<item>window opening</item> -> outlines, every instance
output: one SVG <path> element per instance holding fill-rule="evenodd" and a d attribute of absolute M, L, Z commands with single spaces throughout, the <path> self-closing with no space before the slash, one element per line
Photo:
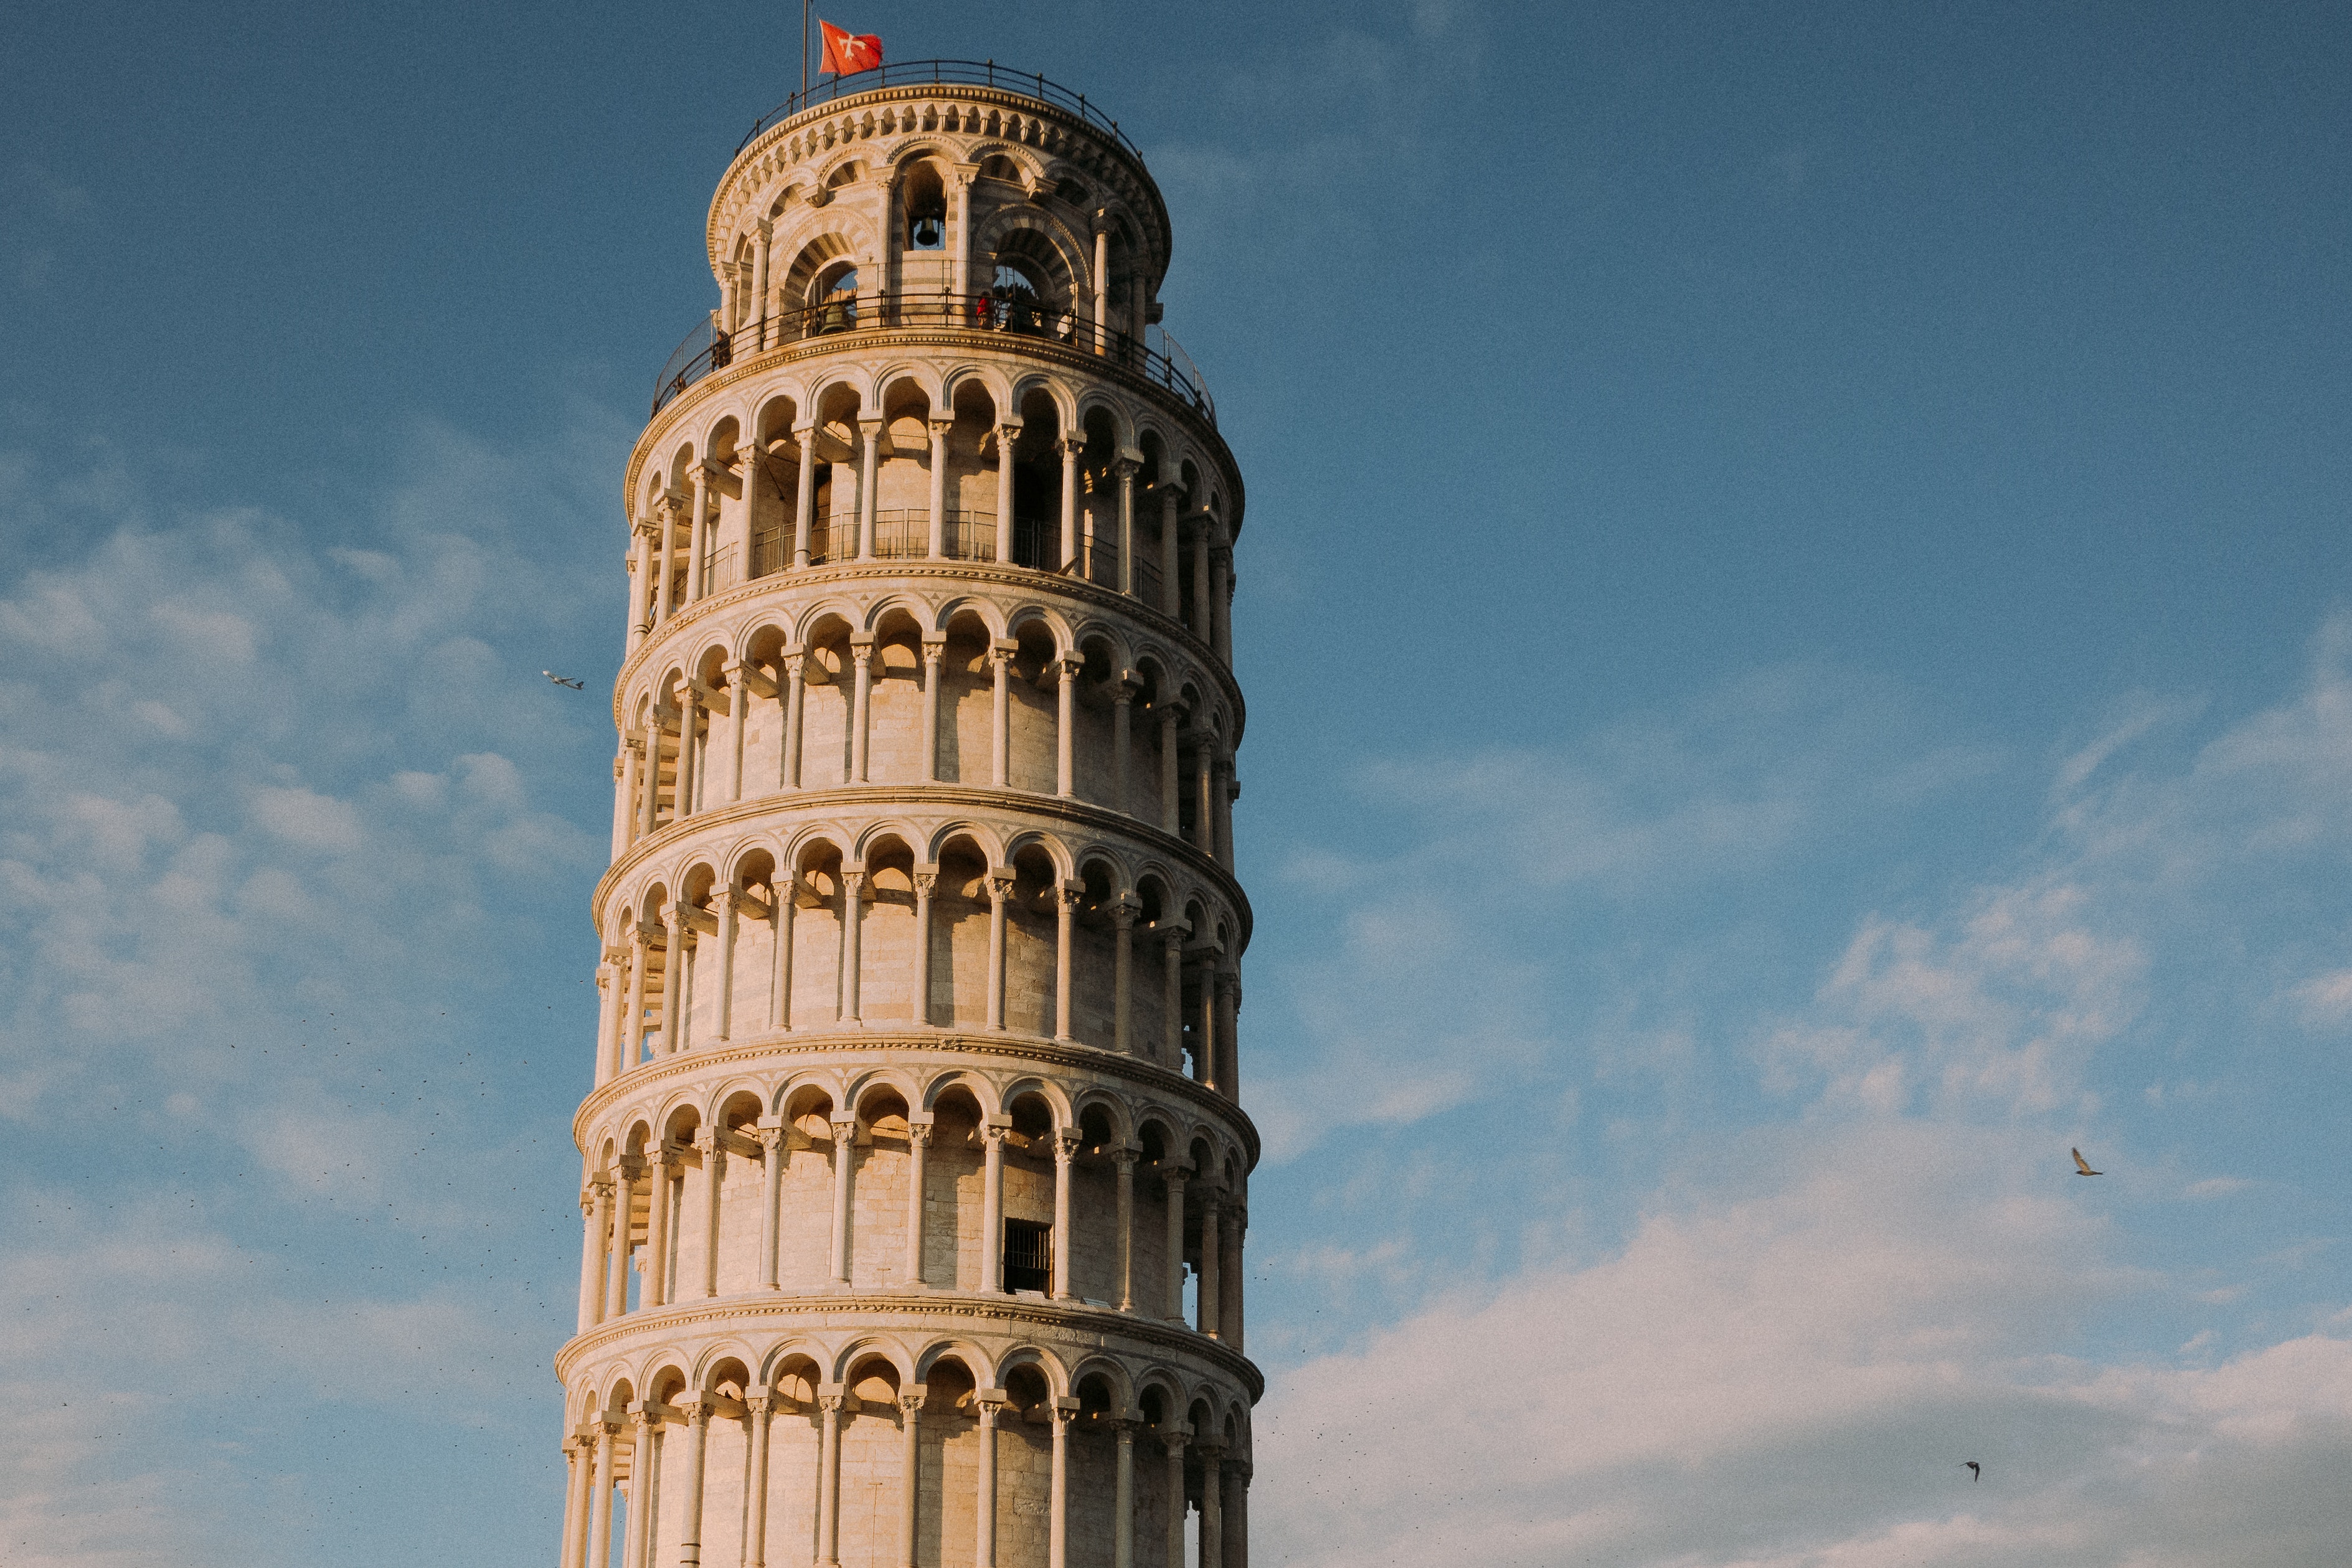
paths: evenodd
<path fill-rule="evenodd" d="M 1007 1219 L 1004 1223 L 1003 1262 L 1003 1286 L 1007 1291 L 1029 1290 L 1043 1293 L 1050 1290 L 1052 1265 L 1052 1226 L 1047 1223 Z"/>

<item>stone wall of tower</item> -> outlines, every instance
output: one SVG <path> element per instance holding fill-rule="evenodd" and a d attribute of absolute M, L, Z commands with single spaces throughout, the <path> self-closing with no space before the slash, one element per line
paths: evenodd
<path fill-rule="evenodd" d="M 627 652 L 615 689 L 614 860 L 594 898 L 602 1012 L 575 1133 L 583 1159 L 580 1333 L 560 1352 L 570 1471 L 562 1568 L 787 1563 L 863 1568 L 1187 1568 L 1185 1519 L 1194 1515 L 1201 1568 L 1245 1568 L 1250 1407 L 1263 1383 L 1243 1352 L 1246 1184 L 1257 1135 L 1239 1106 L 1239 964 L 1251 915 L 1234 868 L 1231 812 L 1244 712 L 1227 625 L 1242 482 L 1192 371 L 1142 341 L 1170 246 L 1165 208 L 1133 148 L 1060 90 L 927 81 L 851 95 L 779 121 L 739 151 L 712 205 L 709 255 L 723 301 L 709 344 L 665 386 L 623 482 L 631 522 Z"/>

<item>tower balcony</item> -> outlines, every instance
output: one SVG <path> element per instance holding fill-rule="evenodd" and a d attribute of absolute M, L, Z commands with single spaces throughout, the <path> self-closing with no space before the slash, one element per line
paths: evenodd
<path fill-rule="evenodd" d="M 881 350 L 914 335 L 919 341 L 938 342 L 938 333 L 976 334 L 988 345 L 1103 371 L 1171 395 L 1179 405 L 1214 429 L 1215 405 L 1199 370 L 1170 335 L 1152 328 L 1141 341 L 1124 329 L 1103 325 L 1082 311 L 1041 300 L 1014 287 L 974 294 L 931 290 L 894 293 L 840 293 L 816 303 L 751 319 L 730 331 L 715 316 L 683 339 L 657 377 L 649 416 L 655 416 L 691 387 L 716 373 L 743 367 L 763 355 L 782 353 L 788 361 L 824 352 Z"/>

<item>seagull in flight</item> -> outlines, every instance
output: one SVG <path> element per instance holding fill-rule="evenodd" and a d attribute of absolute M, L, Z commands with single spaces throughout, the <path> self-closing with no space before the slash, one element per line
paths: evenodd
<path fill-rule="evenodd" d="M 1981 1476 L 1981 1468 L 1979 1462 L 1971 1460 L 1963 1462 L 1966 1468 L 1971 1471 L 1972 1482 L 1980 1481 Z"/>
<path fill-rule="evenodd" d="M 551 671 L 543 669 L 541 673 L 547 679 L 558 686 L 576 690 L 584 689 L 584 680 L 569 679 L 555 674 Z"/>
<path fill-rule="evenodd" d="M 2078 1148 L 2070 1150 L 2077 1168 L 2076 1173 L 2080 1176 L 2098 1176 L 2105 1173 L 2090 1168 Z"/>

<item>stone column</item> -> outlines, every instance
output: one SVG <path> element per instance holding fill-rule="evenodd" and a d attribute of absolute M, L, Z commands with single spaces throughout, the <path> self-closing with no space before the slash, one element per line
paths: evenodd
<path fill-rule="evenodd" d="M 1112 1568 L 1132 1568 L 1134 1524 L 1134 1421 L 1114 1417 L 1110 1423 L 1116 1444 Z"/>
<path fill-rule="evenodd" d="M 995 639 L 989 654 L 992 675 L 992 785 L 1001 790 L 1009 786 L 1010 717 L 1009 672 L 1018 645 L 1013 638 Z"/>
<path fill-rule="evenodd" d="M 1061 453 L 1062 470 L 1059 522 L 1060 531 L 1058 568 L 1066 572 L 1076 561 L 1077 546 L 1077 459 L 1087 445 L 1085 434 L 1081 433 L 1064 433 L 1058 443 Z"/>
<path fill-rule="evenodd" d="M 793 924 L 793 917 L 797 905 L 797 879 L 788 878 L 772 888 L 771 918 L 774 927 L 770 1008 L 772 1027 L 782 1030 L 790 1028 Z"/>
<path fill-rule="evenodd" d="M 1111 806 L 1122 814 L 1134 815 L 1130 789 L 1132 735 L 1132 702 L 1140 687 L 1131 677 L 1122 674 L 1113 682 L 1113 773 Z"/>
<path fill-rule="evenodd" d="M 1235 868 L 1235 854 L 1233 829 L 1232 805 L 1240 791 L 1233 754 L 1227 751 L 1218 759 L 1216 778 L 1212 791 L 1214 803 L 1216 858 L 1229 873 Z"/>
<path fill-rule="evenodd" d="M 1231 543 L 1229 534 L 1221 522 L 1214 526 L 1211 563 L 1210 642 L 1218 658 L 1230 667 L 1232 659 L 1230 613 Z"/>
<path fill-rule="evenodd" d="M 1204 1196 L 1201 1243 L 1199 1252 L 1196 1331 L 1211 1338 L 1220 1338 L 1220 1320 L 1218 1304 L 1221 1202 L 1213 1187 Z"/>
<path fill-rule="evenodd" d="M 1167 1568 L 1186 1568 L 1185 1534 L 1184 1523 L 1187 1508 L 1183 1473 L 1183 1458 L 1188 1430 L 1180 1426 L 1162 1436 L 1160 1440 L 1166 1454 L 1169 1500 L 1167 1553 Z"/>
<path fill-rule="evenodd" d="M 652 577 L 653 529 L 641 520 L 632 528 L 634 554 L 631 565 L 630 603 L 626 643 L 627 649 L 633 653 L 650 629 L 652 619 L 650 595 Z"/>
<path fill-rule="evenodd" d="M 1114 462 L 1113 469 L 1118 484 L 1118 534 L 1120 561 L 1118 590 L 1132 597 L 1136 592 L 1134 506 L 1134 479 L 1140 465 L 1129 456 L 1122 455 Z"/>
<path fill-rule="evenodd" d="M 1161 1173 L 1167 1193 L 1166 1278 L 1165 1318 L 1180 1325 L 1183 1321 L 1182 1302 L 1184 1188 L 1190 1167 L 1172 1163 Z"/>
<path fill-rule="evenodd" d="M 632 917 L 629 933 L 629 977 L 620 1030 L 620 1047 L 615 1068 L 616 1074 L 636 1065 L 643 1050 L 646 982 L 648 965 L 646 939 L 643 921 Z"/>
<path fill-rule="evenodd" d="M 653 584 L 654 625 L 656 629 L 665 625 L 672 610 L 672 581 L 680 498 L 671 491 L 659 504 L 660 539 Z"/>
<path fill-rule="evenodd" d="M 989 1293 L 1003 1293 L 1003 1144 L 1008 1127 L 984 1123 L 980 1130 L 984 1147 L 982 1229 L 982 1291 Z"/>
<path fill-rule="evenodd" d="M 861 1022 L 861 956 L 862 918 L 866 875 L 862 868 L 855 869 L 845 866 L 842 873 L 842 992 L 840 1003 L 840 1022 L 850 1026 Z"/>
<path fill-rule="evenodd" d="M 1169 835 L 1181 837 L 1180 726 L 1184 716 L 1182 708 L 1164 698 L 1155 705 L 1160 729 L 1160 826 Z"/>
<path fill-rule="evenodd" d="M 1216 1022 L 1217 1005 L 1215 994 L 1215 957 L 1213 952 L 1202 956 L 1200 967 L 1200 982 L 1197 994 L 1198 1015 L 1192 1077 L 1195 1082 L 1213 1089 L 1216 1088 L 1215 1069 L 1218 1052 Z"/>
<path fill-rule="evenodd" d="M 1074 652 L 1058 658 L 1055 662 L 1058 673 L 1058 697 L 1056 735 L 1056 794 L 1062 798 L 1075 797 L 1076 696 L 1077 677 L 1083 667 L 1083 659 Z"/>
<path fill-rule="evenodd" d="M 664 740 L 664 732 L 657 715 L 649 714 L 645 736 L 646 760 L 638 837 L 649 837 L 657 825 L 659 776 Z"/>
<path fill-rule="evenodd" d="M 979 1449 L 975 1526 L 976 1568 L 995 1568 L 996 1542 L 996 1432 L 999 1416 L 1006 1403 L 1004 1391 L 993 1388 L 979 1391 L 976 1399 L 979 1415 Z"/>
<path fill-rule="evenodd" d="M 626 1310 L 627 1277 L 632 1249 L 634 1181 L 633 1160 L 625 1158 L 618 1163 L 614 1178 L 613 1238 L 611 1248 L 612 1266 L 608 1272 L 604 1318 L 608 1321 L 621 1317 Z"/>
<path fill-rule="evenodd" d="M 650 1568 L 651 1524 L 657 1503 L 658 1468 L 656 1436 L 660 1426 L 657 1418 L 641 1404 L 631 1410 L 635 1430 L 628 1496 L 628 1510 L 623 1547 L 625 1568 Z"/>
<path fill-rule="evenodd" d="M 586 1560 L 589 1568 L 609 1568 L 611 1554 L 611 1510 L 614 1487 L 615 1424 L 606 1419 L 595 1422 L 595 1454 L 587 1522 Z"/>
<path fill-rule="evenodd" d="M 928 421 L 930 440 L 929 467 L 929 513 L 928 553 L 931 560 L 946 559 L 946 488 L 949 437 L 953 426 L 952 416 L 943 419 L 934 416 Z"/>
<path fill-rule="evenodd" d="M 1199 1535 L 1199 1558 L 1202 1568 L 1223 1568 L 1223 1537 L 1222 1447 L 1214 1444 L 1201 1447 L 1202 1475 L 1201 1518 Z"/>
<path fill-rule="evenodd" d="M 706 530 L 708 461 L 697 465 L 692 478 L 691 508 L 686 531 L 688 558 L 685 603 L 691 605 L 704 596 L 704 537 Z"/>
<path fill-rule="evenodd" d="M 566 1464 L 566 1490 L 559 1568 L 580 1568 L 588 1500 L 588 1489 L 593 1471 L 593 1446 L 585 1437 L 569 1438 L 562 1445 Z"/>
<path fill-rule="evenodd" d="M 686 945 L 690 935 L 683 917 L 685 905 L 674 900 L 663 910 L 668 957 L 666 967 L 660 1039 L 661 1055 L 674 1054 L 682 1048 L 685 992 L 689 967 Z"/>
<path fill-rule="evenodd" d="M 1013 560 L 1014 521 L 1014 447 L 1022 427 L 1021 422 L 1016 420 L 999 424 L 995 430 L 998 446 L 996 542 L 996 563 L 1001 565 L 1011 565 Z"/>
<path fill-rule="evenodd" d="M 752 247 L 751 289 L 751 296 L 743 312 L 752 326 L 752 349 L 755 353 L 766 348 L 769 255 L 772 231 L 768 220 L 762 219 L 756 225 L 756 239 Z"/>
<path fill-rule="evenodd" d="M 634 816 L 635 769 L 634 749 L 625 738 L 616 751 L 614 765 L 614 795 L 611 833 L 611 858 L 617 859 L 629 845 Z"/>
<path fill-rule="evenodd" d="M 924 1288 L 924 1253 L 927 1211 L 926 1192 L 928 1153 L 934 1133 L 934 1122 L 915 1121 L 908 1119 L 909 1150 L 906 1258 L 904 1268 L 906 1288 L 916 1290 Z"/>
<path fill-rule="evenodd" d="M 1164 960 L 1163 977 L 1163 1016 L 1165 1019 L 1164 1065 L 1181 1073 L 1183 1067 L 1182 1038 L 1182 947 L 1189 931 L 1180 921 L 1162 934 Z"/>
<path fill-rule="evenodd" d="M 1230 1205 L 1223 1232 L 1228 1254 L 1223 1263 L 1223 1314 L 1221 1339 L 1238 1354 L 1244 1350 L 1244 1289 L 1245 1278 L 1244 1240 L 1247 1220 L 1246 1207 L 1238 1203 Z"/>
<path fill-rule="evenodd" d="M 795 791 L 801 787 L 803 719 L 805 704 L 805 664 L 807 656 L 804 650 L 790 652 L 784 656 L 787 679 L 786 701 L 780 756 L 780 788 Z"/>
<path fill-rule="evenodd" d="M 723 673 L 728 684 L 730 731 L 726 804 L 735 804 L 742 799 L 742 778 L 746 732 L 748 729 L 750 689 L 744 676 L 744 668 L 740 662 L 729 666 Z M 743 547 L 747 573 L 750 542 L 748 533 Z"/>
<path fill-rule="evenodd" d="M 1093 303 L 1095 350 L 1099 354 L 1107 352 L 1109 339 L 1108 307 L 1109 282 L 1108 252 L 1108 236 L 1107 228 L 1097 226 L 1094 231 Z"/>
<path fill-rule="evenodd" d="M 1123 1312 L 1134 1310 L 1134 1227 L 1133 1177 L 1139 1152 L 1130 1146 L 1113 1151 L 1116 1177 L 1116 1222 L 1119 1249 L 1118 1309 Z"/>
<path fill-rule="evenodd" d="M 874 647 L 871 635 L 862 634 L 850 639 L 854 672 L 851 718 L 851 742 L 850 780 L 860 784 L 869 782 L 871 663 Z"/>
<path fill-rule="evenodd" d="M 1161 570 L 1160 609 L 1172 620 L 1181 620 L 1180 510 L 1182 491 L 1176 487 L 1163 483 L 1160 489 L 1161 510 L 1160 558 Z"/>
<path fill-rule="evenodd" d="M 1214 768 L 1217 747 L 1215 736 L 1204 730 L 1200 735 L 1195 747 L 1195 774 L 1196 814 L 1193 845 L 1211 858 L 1217 858 L 1214 801 Z"/>
<path fill-rule="evenodd" d="M 1076 1131 L 1064 1128 L 1055 1131 L 1053 1149 L 1055 1177 L 1049 1291 L 1055 1300 L 1071 1300 L 1071 1251 L 1074 1237 L 1071 1214 L 1073 1166 L 1079 1142 Z"/>
<path fill-rule="evenodd" d="M 1139 907 L 1132 895 L 1122 894 L 1111 902 L 1108 910 L 1114 930 L 1113 947 L 1114 971 L 1113 979 L 1114 1050 L 1120 1055 L 1132 1055 L 1132 954 L 1133 927 Z"/>
<path fill-rule="evenodd" d="M 730 885 L 714 889 L 712 899 L 717 924 L 716 1016 L 714 1039 L 722 1046 L 731 1038 L 731 1023 L 734 959 L 739 924 L 739 891 Z"/>
<path fill-rule="evenodd" d="M 858 559 L 872 560 L 875 548 L 877 471 L 879 441 L 884 430 L 884 422 L 879 419 L 860 419 L 857 423 L 860 438 L 858 479 Z"/>
<path fill-rule="evenodd" d="M 718 1296 L 718 1277 L 723 1178 L 727 1155 L 715 1126 L 704 1126 L 693 1145 L 702 1160 L 702 1202 L 700 1206 L 703 1229 L 701 1296 L 709 1300 Z"/>
<path fill-rule="evenodd" d="M 598 1176 L 592 1179 L 581 1198 L 583 1214 L 583 1252 L 580 1291 L 578 1330 L 582 1333 L 602 1321 L 608 1258 L 607 1242 L 611 1233 L 614 1185 L 608 1178 Z"/>
<path fill-rule="evenodd" d="M 899 1568 L 916 1568 L 919 1514 L 919 1415 L 927 1395 L 921 1385 L 900 1394 L 898 1403 L 901 1413 L 902 1489 L 898 1560 Z"/>
<path fill-rule="evenodd" d="M 1228 1563 L 1245 1568 L 1248 1562 L 1248 1501 L 1253 1466 L 1246 1460 L 1230 1462 L 1229 1479 L 1232 1485 L 1231 1494 L 1226 1500 L 1226 1516 L 1223 1529 Z"/>
<path fill-rule="evenodd" d="M 833 1167 L 834 1199 L 830 1252 L 832 1279 L 845 1287 L 850 1281 L 850 1234 L 853 1168 L 859 1124 L 853 1121 L 834 1121 Z"/>
<path fill-rule="evenodd" d="M 648 1237 L 640 1292 L 640 1310 L 654 1310 L 669 1303 L 672 1295 L 668 1269 L 670 1251 L 671 1168 L 668 1151 L 658 1146 L 647 1155 Z"/>
<path fill-rule="evenodd" d="M 951 234 L 950 243 L 950 286 L 952 293 L 959 298 L 977 292 L 971 286 L 970 273 L 972 247 L 970 223 L 970 190 L 977 171 L 971 164 L 950 167 L 946 181 L 950 209 Z"/>
<path fill-rule="evenodd" d="M 1014 883 L 1012 873 L 992 871 L 987 879 L 991 909 L 986 1000 L 987 1012 L 986 1027 L 1000 1032 L 1005 1028 L 1006 1003 L 1006 905 Z"/>
<path fill-rule="evenodd" d="M 1056 948 L 1055 1008 L 1055 1037 L 1066 1042 L 1073 1038 L 1073 942 L 1076 910 L 1084 894 L 1084 883 L 1065 880 L 1055 889 L 1056 910 Z"/>
<path fill-rule="evenodd" d="M 1055 1397 L 1051 1411 L 1051 1449 L 1049 1499 L 1048 1568 L 1067 1568 L 1068 1469 L 1068 1426 L 1079 1409 L 1077 1400 L 1065 1396 Z"/>
<path fill-rule="evenodd" d="M 814 422 L 794 431 L 800 448 L 795 502 L 793 563 L 796 568 L 806 568 L 811 563 L 817 426 Z"/>
<path fill-rule="evenodd" d="M 782 1169 L 787 1157 L 786 1132 L 782 1126 L 758 1126 L 754 1134 L 761 1148 L 763 1195 L 759 1283 L 763 1289 L 779 1289 L 780 1257 L 780 1203 Z"/>
<path fill-rule="evenodd" d="M 1239 1099 L 1237 1020 L 1241 991 L 1240 976 L 1230 970 L 1218 970 L 1214 976 L 1218 1003 L 1217 1024 L 1221 1055 L 1216 1086 L 1226 1097 Z"/>
<path fill-rule="evenodd" d="M 686 1405 L 688 1447 L 686 1459 L 684 1515 L 678 1560 L 679 1568 L 699 1568 L 704 1496 L 704 1482 L 708 1426 L 712 1408 L 708 1400 L 698 1397 Z"/>
<path fill-rule="evenodd" d="M 597 978 L 600 1005 L 593 1081 L 601 1087 L 619 1071 L 621 1015 L 626 994 L 625 948 L 607 946 L 607 962 L 599 967 Z"/>
<path fill-rule="evenodd" d="M 839 1562 L 838 1544 L 840 1424 L 846 1396 L 836 1385 L 826 1385 L 818 1394 L 822 1424 L 818 1509 L 818 1562 L 825 1568 L 837 1568 Z"/>
<path fill-rule="evenodd" d="M 920 778 L 927 783 L 939 781 L 939 742 L 941 689 L 946 646 L 945 641 L 922 643 L 923 674 L 922 746 L 923 762 Z"/>
<path fill-rule="evenodd" d="M 770 1421 L 773 1396 L 765 1392 L 749 1394 L 744 1401 L 749 1426 L 749 1494 L 746 1504 L 743 1568 L 764 1568 L 764 1557 L 769 1483 Z"/>
<path fill-rule="evenodd" d="M 930 994 L 931 902 L 937 887 L 938 874 L 936 863 L 917 864 L 911 874 L 914 900 L 914 919 L 911 1001 L 912 1024 L 919 1028 L 930 1024 Z"/>
<path fill-rule="evenodd" d="M 1211 515 L 1204 510 L 1197 518 L 1193 542 L 1192 567 L 1194 599 L 1192 630 L 1204 645 L 1212 643 L 1212 628 L 1210 561 L 1210 542 Z"/>

